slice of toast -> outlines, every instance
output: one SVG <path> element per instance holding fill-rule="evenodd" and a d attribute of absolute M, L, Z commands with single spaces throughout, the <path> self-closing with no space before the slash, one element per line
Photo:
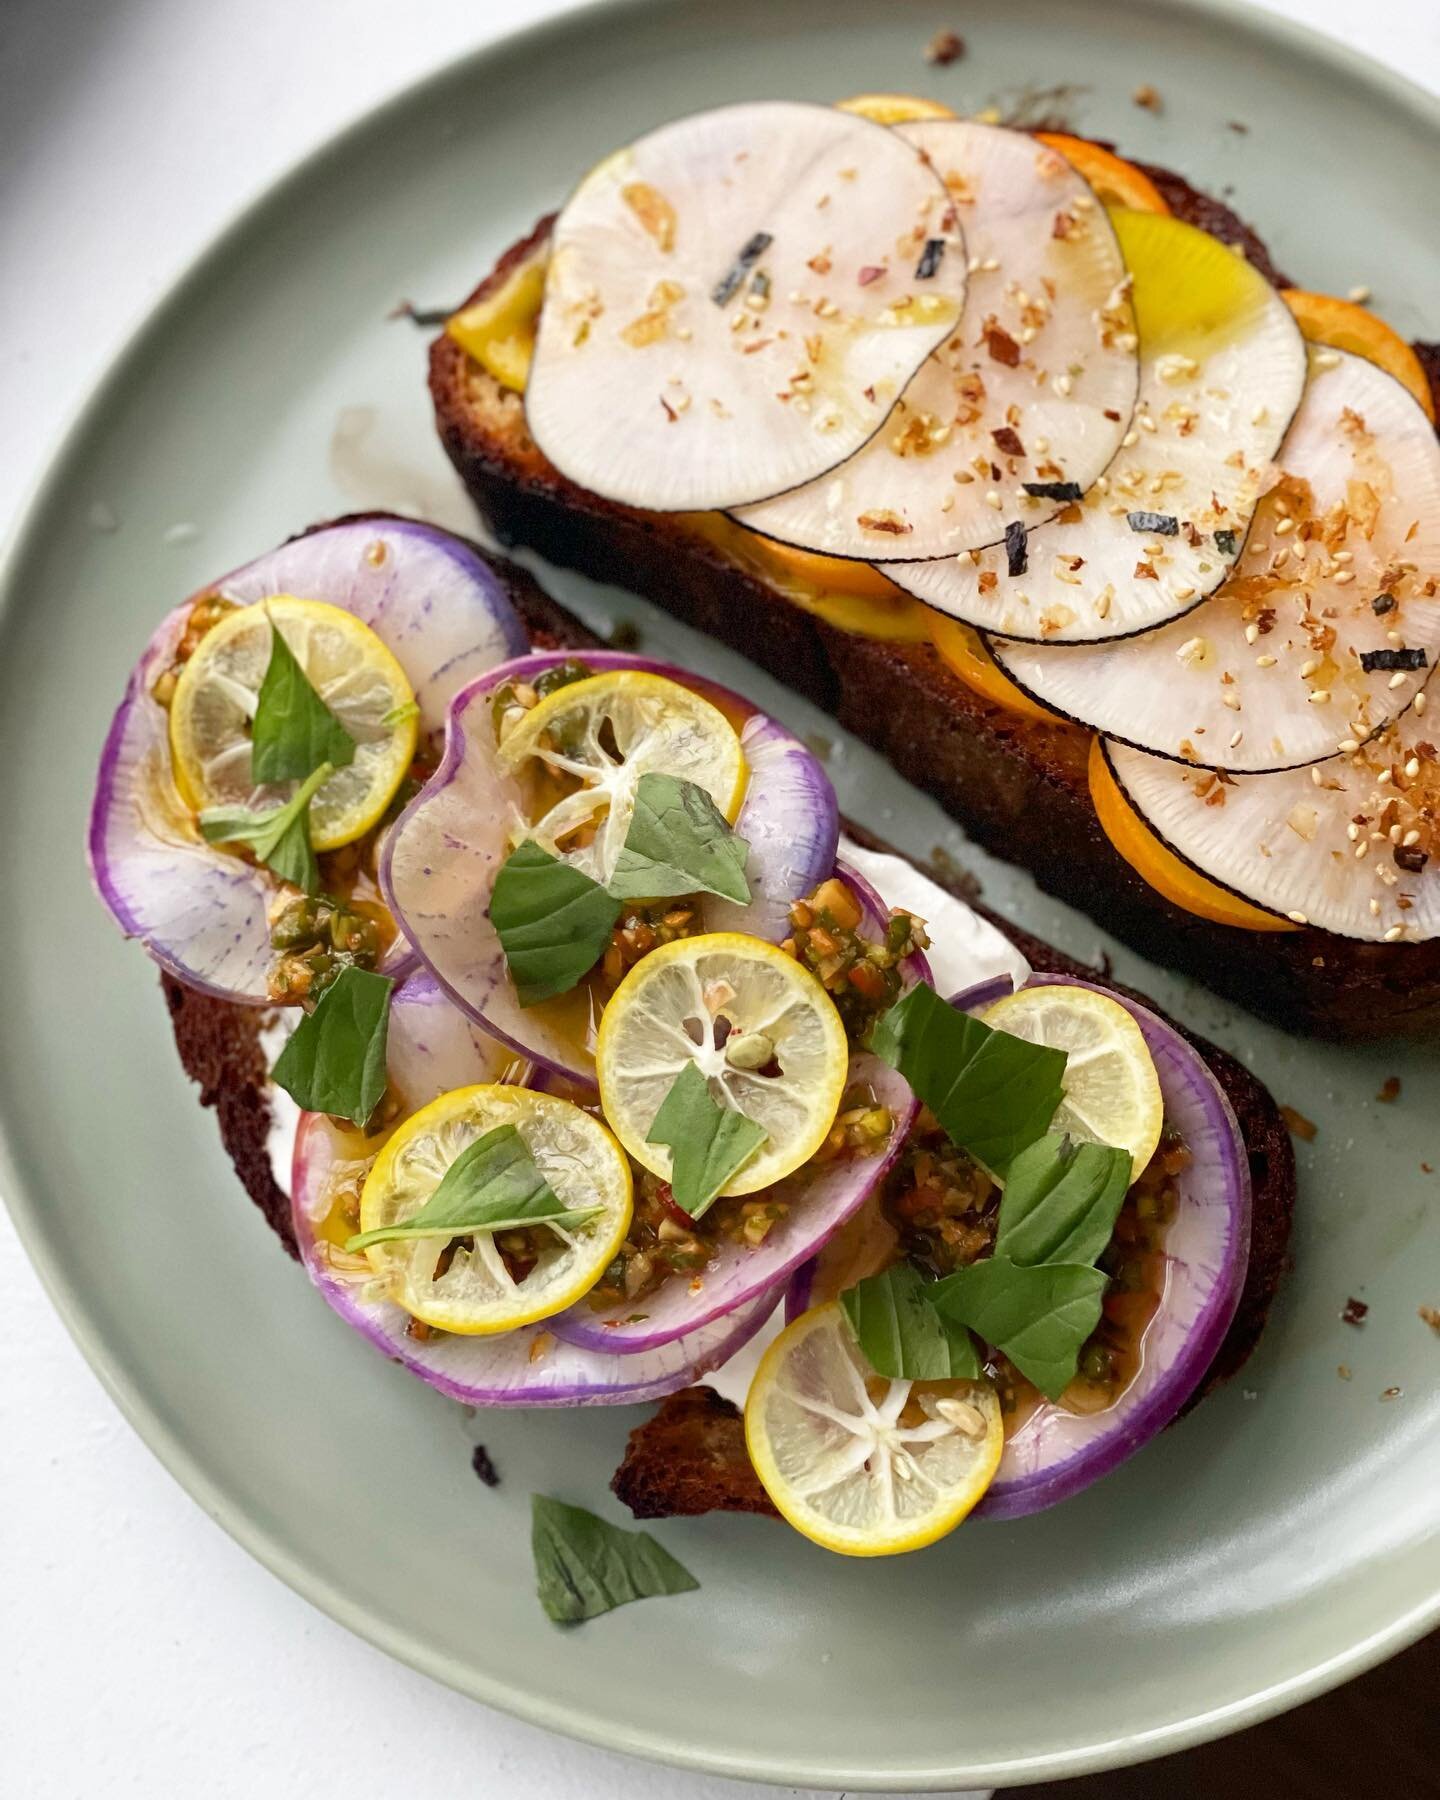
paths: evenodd
<path fill-rule="evenodd" d="M 215 1110 L 223 1144 L 241 1183 L 291 1256 L 297 1255 L 287 1195 L 275 1176 L 270 1155 L 272 1116 L 261 1038 L 265 1009 L 237 1005 L 187 989 L 165 973 L 161 980 L 183 1068 L 199 1088 L 200 1103 Z M 640 1518 L 719 1510 L 773 1512 L 747 1458 L 739 1412 L 712 1390 L 697 1386 L 668 1398 L 650 1421 L 633 1431 L 614 1491 Z M 1274 1099 L 1260 1081 L 1228 1053 L 1187 1032 L 1229 1098 L 1241 1127 L 1253 1181 L 1252 1243 L 1246 1282 L 1231 1328 L 1191 1403 L 1236 1372 L 1256 1345 L 1285 1265 L 1295 1198 L 1295 1167 L 1290 1137 Z M 544 593 L 525 571 L 491 557 L 537 647 L 590 649 L 599 643 L 593 633 Z M 1095 977 L 1091 970 L 977 905 L 977 909 L 1006 933 L 1038 971 Z M 889 848 L 858 825 L 846 821 L 847 834 L 875 849 Z M 958 896 L 976 906 L 972 893 Z"/>
<path fill-rule="evenodd" d="M 1088 791 L 1089 731 L 1020 716 L 979 695 L 952 673 L 930 644 L 882 642 L 849 634 L 792 604 L 760 575 L 740 566 L 678 517 L 641 512 L 605 501 L 563 478 L 528 437 L 522 401 L 443 334 L 430 347 L 430 386 L 441 440 L 491 531 L 502 543 L 530 545 L 551 561 L 632 590 L 738 650 L 817 703 L 888 758 L 900 774 L 935 796 L 979 845 L 1029 870 L 1043 888 L 1087 913 L 1148 957 L 1198 980 L 1289 1030 L 1343 1040 L 1426 1035 L 1440 1025 L 1440 939 L 1418 944 L 1360 942 L 1314 928 L 1275 933 L 1247 931 L 1206 921 L 1163 898 L 1116 852 L 1101 827 Z M 1146 167 L 1176 214 L 1239 246 L 1277 286 L 1283 282 L 1256 234 L 1229 209 L 1166 170 Z M 544 241 L 553 220 L 548 217 L 504 255 L 470 298 L 480 299 Z M 1440 346 L 1416 346 L 1440 400 Z"/>

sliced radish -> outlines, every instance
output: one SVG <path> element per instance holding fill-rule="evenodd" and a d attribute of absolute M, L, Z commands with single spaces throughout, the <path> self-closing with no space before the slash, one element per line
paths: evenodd
<path fill-rule="evenodd" d="M 1229 573 L 1272 472 L 1269 466 L 1300 401 L 1306 370 L 1305 344 L 1288 306 L 1259 272 L 1220 241 L 1173 217 L 1120 210 L 1111 214 L 1131 277 L 1140 342 L 1140 400 L 1114 461 L 1084 497 L 1071 502 L 1047 523 L 1031 526 L 1018 572 L 1003 546 L 892 569 L 892 578 L 930 605 L 975 626 L 1019 640 L 1074 644 L 1125 636 L 1180 616 L 1213 592 Z"/>
<path fill-rule="evenodd" d="M 657 511 L 722 508 L 761 499 L 814 478 L 852 454 L 878 429 L 910 376 L 956 323 L 965 289 L 965 258 L 947 196 L 927 164 L 905 140 L 868 121 L 824 107 L 784 101 L 725 106 L 665 125 L 602 162 L 585 178 L 556 221 L 525 407 L 530 433 L 561 473 L 606 498 Z"/>
<path fill-rule="evenodd" d="M 1284 477 L 1261 504 L 1239 568 L 1220 592 L 1185 617 L 1135 638 L 1094 645 L 1038 645 L 989 640 L 991 651 L 1010 678 L 1048 707 L 1130 744 L 1202 766 L 1240 772 L 1299 766 L 1333 755 L 1340 740 L 1366 738 L 1411 703 L 1440 646 L 1440 443 L 1422 409 L 1396 379 L 1356 355 L 1321 351 L 1298 416 L 1281 451 Z"/>
<path fill-rule="evenodd" d="M 94 886 L 126 935 L 138 938 L 154 959 L 187 985 L 241 1003 L 268 1004 L 266 977 L 274 959 L 266 916 L 277 889 L 269 874 L 203 841 L 172 779 L 166 710 L 154 699 L 154 684 L 173 663 L 193 601 L 167 615 L 133 671 L 105 743 L 91 815 L 88 848 Z M 294 540 L 203 590 L 246 605 L 284 592 L 346 608 L 375 630 L 399 660 L 415 692 L 425 731 L 439 730 L 451 697 L 466 681 L 525 646 L 525 631 L 497 575 L 459 538 L 409 521 L 378 517 L 341 523 Z M 414 960 L 402 939 L 384 964 L 391 973 Z"/>
<path fill-rule="evenodd" d="M 757 1296 L 706 1331 L 643 1358 L 599 1355 L 558 1342 L 540 1325 L 484 1339 L 442 1335 L 421 1339 L 410 1335 L 411 1316 L 379 1293 L 366 1258 L 343 1251 L 344 1226 L 327 1229 L 338 1191 L 359 1183 L 380 1141 L 337 1130 L 327 1116 L 305 1113 L 296 1135 L 291 1182 L 293 1216 L 302 1258 L 314 1284 L 336 1312 L 387 1355 L 442 1392 L 473 1405 L 542 1406 L 629 1403 L 655 1399 L 691 1382 L 725 1359 L 762 1325 L 780 1298 L 780 1289 Z M 417 971 L 396 991 L 392 1001 L 387 1054 L 390 1077 L 409 1112 L 457 1087 L 505 1078 L 515 1062 L 508 1047 L 488 1039 L 453 1006 L 430 975 Z"/>
<path fill-rule="evenodd" d="M 1161 839 L 1196 869 L 1232 892 L 1281 916 L 1352 938 L 1386 941 L 1420 941 L 1440 935 L 1440 850 L 1435 821 L 1440 815 L 1440 764 L 1433 742 L 1434 726 L 1424 691 L 1394 726 L 1352 752 L 1301 769 L 1223 777 L 1107 741 L 1104 747 L 1112 772 L 1129 802 Z"/>
<path fill-rule="evenodd" d="M 1067 483 L 1084 492 L 1111 461 L 1131 420 L 1138 376 L 1135 326 L 1116 237 L 1094 193 L 1065 159 L 1027 134 L 957 119 L 906 124 L 895 129 L 924 153 L 947 185 L 964 233 L 972 277 L 959 327 L 914 378 L 876 438 L 841 467 L 799 489 L 736 513 L 741 522 L 771 537 L 824 553 L 876 561 L 935 558 L 994 543 L 1055 513 L 1063 501 L 1028 494 L 1025 485 Z"/>
<path fill-rule="evenodd" d="M 521 1008 L 487 909 L 496 874 L 510 851 L 525 835 L 517 781 L 498 760 L 491 704 L 495 691 L 511 681 L 531 681 L 568 655 L 544 651 L 494 668 L 459 696 L 450 716 L 445 756 L 436 775 L 397 822 L 386 843 L 380 874 L 382 889 L 406 936 L 459 1005 L 493 1034 L 562 1075 L 586 1085 L 593 1080 L 593 1057 L 567 1019 L 550 1007 Z M 705 929 L 742 929 L 775 940 L 784 935 L 790 901 L 813 889 L 833 867 L 839 815 L 832 786 L 814 754 L 773 720 L 733 693 L 664 663 L 615 652 L 586 652 L 582 660 L 593 673 L 628 668 L 667 676 L 710 699 L 738 726 L 751 777 L 734 829 L 750 845 L 747 874 L 753 896 L 749 908 L 703 896 Z"/>
<path fill-rule="evenodd" d="M 885 1147 L 874 1155 L 807 1164 L 766 1192 L 787 1203 L 787 1211 L 757 1246 L 722 1237 L 708 1266 L 692 1275 L 675 1275 L 644 1300 L 597 1307 L 583 1301 L 546 1322 L 558 1338 L 593 1350 L 629 1354 L 652 1351 L 723 1316 L 788 1279 L 860 1207 L 892 1166 L 918 1113 L 918 1104 L 903 1078 L 872 1054 L 859 1049 L 852 1053 L 846 1090 L 871 1093 L 892 1114 L 893 1126 Z M 865 915 L 861 930 L 872 938 L 882 936 L 890 909 L 856 870 L 841 862 L 834 871 L 860 899 Z M 930 976 L 927 960 L 917 955 L 904 966 L 907 986 Z"/>
<path fill-rule="evenodd" d="M 1036 974 L 1034 984 L 1087 986 L 1118 1000 L 1135 1017 L 1154 1062 L 1164 1097 L 1166 1124 L 1182 1136 L 1192 1160 L 1177 1178 L 1179 1205 L 1165 1237 L 1167 1276 L 1159 1309 L 1146 1329 L 1139 1372 L 1120 1396 L 1104 1410 L 1082 1415 L 1044 1401 L 1007 1440 L 999 1470 L 974 1516 L 1003 1519 L 1027 1516 L 1072 1496 L 1117 1467 L 1173 1420 L 1209 1369 L 1235 1314 L 1248 1266 L 1251 1230 L 1251 1183 L 1243 1136 L 1228 1100 L 1199 1053 L 1172 1027 L 1138 1004 L 1099 985 L 1060 975 Z M 792 1318 L 896 1259 L 899 1240 L 874 1201 L 792 1280 L 785 1308 Z M 954 1005 L 978 1013 L 1012 989 L 1007 977 L 957 996 Z"/>

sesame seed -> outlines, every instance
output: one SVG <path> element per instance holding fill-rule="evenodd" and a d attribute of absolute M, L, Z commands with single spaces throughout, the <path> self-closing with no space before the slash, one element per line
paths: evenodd
<path fill-rule="evenodd" d="M 1411 757 L 1407 762 L 1405 766 L 1405 773 L 1408 778 L 1413 780 L 1420 774 L 1420 766 L 1418 758 Z"/>
<path fill-rule="evenodd" d="M 1310 659 L 1301 665 L 1300 674 L 1301 678 L 1307 678 L 1314 674 L 1319 668 L 1321 663 L 1316 659 Z"/>
<path fill-rule="evenodd" d="M 1363 305 L 1372 298 L 1372 290 L 1368 284 L 1357 284 L 1348 290 L 1347 299 L 1356 304 Z"/>
<path fill-rule="evenodd" d="M 1227 691 L 1222 696 L 1222 703 L 1229 709 L 1235 711 L 1241 710 L 1241 703 L 1238 697 L 1231 691 Z"/>
<path fill-rule="evenodd" d="M 1398 940 L 1403 934 L 1404 926 L 1397 924 L 1390 927 L 1384 934 L 1384 941 L 1391 942 Z"/>
<path fill-rule="evenodd" d="M 1258 625 L 1252 623 L 1245 627 L 1245 637 L 1248 644 L 1254 644 L 1258 639 L 1259 634 Z"/>
<path fill-rule="evenodd" d="M 1329 689 L 1313 689 L 1307 697 L 1310 704 L 1327 704 L 1331 697 Z"/>
<path fill-rule="evenodd" d="M 1369 848 L 1369 838 L 1360 841 L 1355 848 L 1354 855 L 1357 860 L 1363 859 L 1368 854 Z"/>
<path fill-rule="evenodd" d="M 1308 916 L 1304 913 L 1298 910 L 1288 912 L 1286 916 L 1292 922 L 1298 925 L 1306 925 L 1309 923 Z"/>
<path fill-rule="evenodd" d="M 1274 667 L 1277 663 L 1277 659 L 1274 655 L 1268 654 L 1264 654 L 1256 658 L 1256 667 L 1264 669 Z"/>
<path fill-rule="evenodd" d="M 1237 729 L 1232 735 L 1229 741 L 1229 748 L 1233 750 L 1239 747 L 1243 739 L 1243 729 Z"/>
<path fill-rule="evenodd" d="M 1286 535 L 1295 529 L 1295 519 L 1288 517 L 1284 517 L 1277 520 L 1274 527 L 1276 537 Z"/>
<path fill-rule="evenodd" d="M 1387 767 L 1381 769 L 1376 776 L 1377 785 L 1383 786 L 1391 783 L 1393 771 Z"/>
<path fill-rule="evenodd" d="M 1404 671 L 1397 671 L 1391 676 L 1387 685 L 1392 691 L 1407 684 L 1409 677 Z"/>
<path fill-rule="evenodd" d="M 1130 430 L 1121 438 L 1121 447 L 1126 448 L 1130 448 L 1138 443 L 1138 434 L 1135 430 Z"/>
<path fill-rule="evenodd" d="M 1413 710 L 1417 715 L 1421 714 L 1425 711 L 1427 703 L 1427 695 L 1423 690 L 1414 697 Z"/>
<path fill-rule="evenodd" d="M 1347 585 L 1356 579 L 1353 569 L 1342 568 L 1334 575 L 1333 580 L 1336 585 Z"/>
<path fill-rule="evenodd" d="M 1401 841 L 1403 847 L 1409 848 L 1419 842 L 1421 832 L 1416 828 L 1412 828 L 1403 834 Z"/>
<path fill-rule="evenodd" d="M 1313 361 L 1316 368 L 1326 370 L 1338 367 L 1340 362 L 1339 355 L 1331 351 L 1321 351 L 1314 354 Z"/>
<path fill-rule="evenodd" d="M 987 491 L 985 498 L 988 505 L 998 511 L 1003 509 L 1003 503 L 1001 495 L 997 490 L 992 489 Z"/>
<path fill-rule="evenodd" d="M 1347 738 L 1340 741 L 1337 747 L 1340 754 L 1353 755 L 1359 750 L 1359 742 L 1353 738 Z"/>
<path fill-rule="evenodd" d="M 1312 765 L 1310 769 L 1311 782 L 1318 787 L 1323 785 L 1324 778 L 1318 765 Z"/>

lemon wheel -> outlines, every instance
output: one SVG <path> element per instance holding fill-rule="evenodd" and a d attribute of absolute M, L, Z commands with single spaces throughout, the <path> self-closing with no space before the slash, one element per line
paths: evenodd
<path fill-rule="evenodd" d="M 838 1012 L 819 981 L 792 957 L 766 942 L 737 933 L 717 933 L 679 940 L 652 951 L 624 978 L 602 1015 L 596 1047 L 597 1079 L 605 1117 L 632 1157 L 665 1180 L 671 1173 L 671 1150 L 646 1140 L 655 1116 L 678 1076 L 692 1062 L 708 1080 L 713 1097 L 762 1126 L 767 1138 L 723 1191 L 727 1195 L 749 1193 L 770 1185 L 808 1161 L 824 1141 L 838 1110 L 849 1068 L 848 1042 Z"/>
<path fill-rule="evenodd" d="M 699 785 L 731 823 L 739 813 L 749 775 L 737 732 L 717 706 L 676 681 L 646 671 L 614 670 L 560 687 L 526 712 L 502 735 L 499 758 L 515 775 L 533 780 L 542 798 L 537 815 L 525 834 L 604 884 L 609 879 L 629 829 L 637 783 L 645 773 L 663 773 Z M 571 789 L 560 798 L 550 799 L 541 783 L 548 774 Z"/>
<path fill-rule="evenodd" d="M 985 1023 L 1028 1041 L 1067 1052 L 1064 1093 L 1051 1128 L 1080 1139 L 1127 1150 L 1131 1154 L 1134 1175 L 1138 1176 L 1153 1156 L 1163 1127 L 1164 1103 L 1157 1074 L 1144 1037 L 1131 1014 L 1118 1001 L 1088 988 L 1064 984 L 1026 987 L 994 1003 L 983 1015 Z"/>
<path fill-rule="evenodd" d="M 810 1310 L 788 1327 L 765 1353 L 751 1385 L 745 1411 L 746 1440 L 752 1464 L 776 1508 L 801 1534 L 828 1549 L 852 1556 L 890 1555 L 925 1547 L 956 1527 L 982 1497 L 998 1469 L 1004 1442 L 1000 1405 L 988 1381 L 919 1383 L 876 1377 L 864 1360 L 838 1302 Z"/>
<path fill-rule="evenodd" d="M 518 1277 L 489 1233 L 477 1232 L 458 1242 L 438 1236 L 374 1244 L 364 1252 L 393 1300 L 426 1325 L 462 1335 L 486 1335 L 511 1330 L 558 1313 L 579 1299 L 597 1282 L 621 1245 L 633 1214 L 630 1164 L 609 1131 L 594 1117 L 565 1100 L 506 1085 L 482 1084 L 444 1094 L 403 1123 L 386 1142 L 367 1177 L 361 1198 L 361 1230 L 366 1233 L 409 1220 L 428 1201 L 451 1164 L 469 1144 L 500 1125 L 514 1125 L 544 1178 L 569 1211 L 593 1210 L 593 1217 L 572 1227 L 542 1226 L 530 1228 L 534 1265 Z"/>
<path fill-rule="evenodd" d="M 182 798 L 193 809 L 274 802 L 287 797 L 297 783 L 257 789 L 251 774 L 251 724 L 272 650 L 272 630 L 279 630 L 316 691 L 357 743 L 353 762 L 337 770 L 320 788 L 310 803 L 311 840 L 316 851 L 333 850 L 366 834 L 383 816 L 414 756 L 418 730 L 411 687 L 398 662 L 378 636 L 349 611 L 326 603 L 282 595 L 226 613 L 202 638 L 181 672 L 171 704 L 169 725 L 173 772 Z"/>

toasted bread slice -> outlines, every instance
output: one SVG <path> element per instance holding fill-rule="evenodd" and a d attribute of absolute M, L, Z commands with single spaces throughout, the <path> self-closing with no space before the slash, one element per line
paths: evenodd
<path fill-rule="evenodd" d="M 791 603 L 761 576 L 738 565 L 679 516 L 650 514 L 612 504 L 564 479 L 527 435 L 523 402 L 443 334 L 430 347 L 430 386 L 441 440 L 491 531 L 502 543 L 530 545 L 551 561 L 633 590 L 741 652 L 814 701 L 888 758 L 900 774 L 934 795 L 979 845 L 1028 869 L 1043 888 L 1088 913 L 1149 958 L 1176 969 L 1292 1031 L 1341 1040 L 1426 1036 L 1440 1026 L 1440 939 L 1418 944 L 1358 942 L 1315 928 L 1276 933 L 1248 931 L 1207 921 L 1167 900 L 1122 859 L 1101 828 L 1089 794 L 1087 730 L 1022 716 L 981 695 L 956 677 L 928 643 L 884 642 L 853 635 Z M 1239 247 L 1277 285 L 1284 283 L 1256 234 L 1229 209 L 1166 170 L 1145 167 L 1175 213 Z M 481 299 L 545 240 L 552 222 L 548 217 L 505 253 L 470 298 Z M 1440 399 L 1440 346 L 1416 345 Z"/>
<path fill-rule="evenodd" d="M 241 1183 L 291 1256 L 297 1255 L 287 1194 L 273 1171 L 270 1150 L 272 1115 L 261 1036 L 263 1009 L 236 1005 L 187 989 L 166 973 L 161 979 L 182 1065 L 198 1087 L 200 1103 L 215 1110 L 222 1141 Z M 769 1513 L 774 1511 L 748 1460 L 741 1416 L 732 1404 L 707 1387 L 692 1387 L 666 1399 L 652 1419 L 633 1431 L 613 1489 L 639 1518 L 721 1511 Z M 1253 1179 L 1252 1242 L 1246 1282 L 1235 1319 L 1191 1404 L 1242 1366 L 1258 1340 L 1285 1265 L 1295 1198 L 1295 1169 L 1291 1143 L 1278 1107 L 1264 1085 L 1228 1053 L 1187 1032 L 1224 1089 L 1240 1123 Z M 596 636 L 543 592 L 525 571 L 492 558 L 537 647 L 588 649 L 597 645 Z M 1009 936 L 1035 968 L 1054 973 L 1096 974 L 1031 935 L 1012 928 L 980 905 L 979 910 Z M 848 835 L 876 849 L 888 848 L 857 824 L 845 822 Z M 976 905 L 975 895 L 946 881 L 969 904 Z"/>

